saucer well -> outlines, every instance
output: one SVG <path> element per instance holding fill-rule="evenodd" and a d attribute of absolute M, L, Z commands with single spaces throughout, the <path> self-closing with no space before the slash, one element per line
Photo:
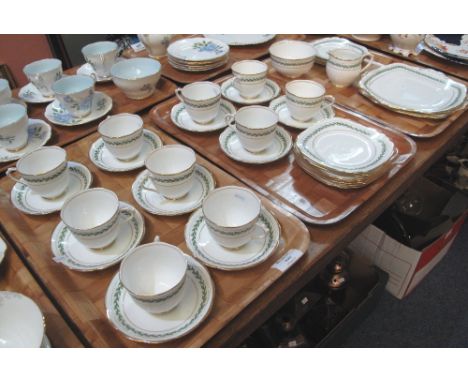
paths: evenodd
<path fill-rule="evenodd" d="M 112 108 L 113 103 L 111 97 L 104 93 L 96 91 L 94 94 L 91 113 L 87 116 L 78 118 L 72 116 L 62 108 L 58 100 L 56 100 L 47 106 L 44 115 L 49 121 L 55 124 L 65 126 L 75 126 L 84 124 L 99 119 L 108 113 Z"/>
<path fill-rule="evenodd" d="M 322 120 L 334 117 L 335 115 L 332 105 L 327 106 L 318 110 L 312 118 L 308 121 L 298 121 L 292 118 L 288 109 L 285 96 L 281 96 L 272 101 L 268 106 L 278 114 L 280 123 L 281 123 L 289 127 L 300 129 L 306 129 L 315 123 Z"/>
<path fill-rule="evenodd" d="M 249 105 L 259 104 L 268 102 L 277 97 L 280 93 L 280 88 L 278 84 L 272 80 L 267 79 L 266 84 L 262 93 L 258 97 L 254 98 L 245 98 L 240 95 L 238 91 L 234 86 L 234 78 L 231 78 L 222 83 L 221 87 L 222 95 L 229 100 L 238 104 Z"/>
<path fill-rule="evenodd" d="M 115 241 L 108 247 L 98 250 L 88 248 L 76 240 L 76 239 L 62 221 L 58 225 L 53 232 L 51 240 L 51 246 L 54 257 L 54 261 L 61 263 L 70 269 L 85 272 L 105 269 L 121 261 L 131 249 L 135 248 L 143 238 L 145 229 L 144 220 L 140 212 L 128 203 L 120 202 L 121 206 L 127 208 L 120 211 L 119 232 Z M 131 216 L 130 220 L 127 219 Z"/>
<path fill-rule="evenodd" d="M 192 120 L 187 111 L 183 103 L 179 103 L 172 108 L 171 113 L 171 119 L 173 123 L 181 129 L 193 132 L 200 132 L 198 133 L 215 131 L 223 128 L 227 126 L 225 119 L 226 114 L 235 114 L 236 110 L 233 104 L 225 100 L 221 100 L 220 109 L 216 117 L 213 121 L 208 124 L 200 124 Z"/>
<path fill-rule="evenodd" d="M 138 155 L 138 156 L 128 161 L 122 161 L 114 157 L 106 147 L 101 137 L 90 146 L 89 156 L 92 162 L 98 167 L 103 170 L 113 172 L 121 172 L 133 170 L 144 166 L 144 162 L 149 152 L 157 148 L 161 147 L 163 143 L 158 135 L 150 130 L 144 129 L 143 136 L 144 136 L 142 149 Z"/>
<path fill-rule="evenodd" d="M 95 73 L 94 69 L 91 64 L 87 63 L 85 63 L 77 70 L 76 74 L 89 76 L 93 78 L 97 83 L 107 82 L 112 80 L 112 76 L 104 77 L 100 77 Z"/>
<path fill-rule="evenodd" d="M 230 249 L 220 246 L 212 237 L 206 225 L 202 210 L 200 208 L 192 214 L 185 228 L 185 240 L 188 247 L 194 256 L 206 265 L 210 267 L 229 271 L 250 268 L 264 261 L 275 252 L 280 242 L 281 230 L 278 222 L 268 210 L 262 208 L 259 218 L 255 228 L 252 240 L 245 245 L 237 249 Z"/>
<path fill-rule="evenodd" d="M 224 153 L 232 159 L 240 162 L 252 164 L 258 164 L 269 163 L 281 159 L 289 153 L 293 145 L 292 137 L 290 135 L 284 128 L 278 126 L 272 144 L 266 149 L 258 153 L 253 153 L 244 149 L 235 130 L 231 127 L 229 127 L 222 132 L 219 138 L 220 146 Z"/>
<path fill-rule="evenodd" d="M 39 119 L 29 119 L 28 124 L 28 140 L 26 146 L 21 149 L 17 151 L 9 151 L 4 148 L 0 148 L 0 163 L 12 161 L 16 160 L 20 158 L 24 155 L 40 147 L 44 146 L 51 137 L 52 133 L 52 127 L 44 121 Z"/>
<path fill-rule="evenodd" d="M 43 96 L 40 92 L 32 83 L 28 83 L 28 84 L 22 87 L 19 91 L 18 96 L 23 100 L 28 103 L 48 103 L 54 100 L 56 98 L 52 95 L 53 96 Z"/>
<path fill-rule="evenodd" d="M 19 210 L 27 214 L 36 215 L 43 215 L 53 213 L 53 212 L 60 211 L 66 199 L 80 191 L 88 189 L 92 182 L 92 175 L 88 169 L 83 165 L 79 163 L 70 161 L 68 162 L 69 176 L 69 184 L 65 192 L 55 199 L 47 199 L 43 198 L 33 191 L 27 186 L 17 182 L 12 189 L 11 194 L 11 200 L 14 206 Z"/>
<path fill-rule="evenodd" d="M 153 314 L 148 312 L 135 303 L 121 283 L 117 272 L 110 284 L 106 293 L 105 302 L 108 319 L 115 328 L 128 338 L 134 341 L 148 343 L 162 343 L 179 338 L 189 333 L 201 324 L 210 312 L 214 298 L 214 284 L 206 268 L 193 258 L 186 255 L 188 263 L 186 281 L 184 287 L 184 295 L 181 302 L 173 309 L 168 312 L 160 314 Z"/>
<path fill-rule="evenodd" d="M 144 209 L 152 214 L 168 216 L 180 215 L 188 213 L 200 207 L 202 202 L 209 192 L 215 188 L 215 181 L 211 173 L 204 167 L 197 164 L 195 168 L 195 174 L 193 186 L 189 193 L 182 198 L 175 200 L 170 200 L 165 198 L 155 191 L 146 190 L 142 187 L 147 187 L 154 188 L 149 176 L 149 172 L 146 170 L 139 174 L 132 186 L 132 194 L 137 203 Z"/>

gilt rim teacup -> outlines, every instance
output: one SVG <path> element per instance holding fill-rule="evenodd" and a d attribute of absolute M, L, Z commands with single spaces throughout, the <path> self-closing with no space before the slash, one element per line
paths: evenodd
<path fill-rule="evenodd" d="M 326 73 L 332 84 L 338 87 L 346 87 L 351 85 L 364 71 L 368 69 L 373 62 L 373 55 L 369 53 L 363 54 L 354 49 L 346 48 L 339 48 L 330 51 L 326 66 Z M 362 62 L 366 57 L 370 58 L 367 64 L 362 68 Z"/>
<path fill-rule="evenodd" d="M 175 89 L 175 94 L 184 105 L 188 113 L 192 120 L 200 124 L 207 124 L 213 121 L 218 114 L 221 100 L 221 89 L 219 85 L 208 81 L 199 81 L 186 85 L 182 88 Z"/>
<path fill-rule="evenodd" d="M 264 62 L 256 60 L 243 60 L 234 63 L 231 68 L 233 74 L 235 78 L 234 81 L 234 86 L 243 98 L 255 98 L 262 93 L 265 87 L 268 67 Z"/>

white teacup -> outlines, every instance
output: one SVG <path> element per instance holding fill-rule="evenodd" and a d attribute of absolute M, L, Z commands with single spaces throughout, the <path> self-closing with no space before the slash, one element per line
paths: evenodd
<path fill-rule="evenodd" d="M 10 151 L 16 151 L 25 147 L 28 141 L 28 117 L 26 108 L 22 105 L 9 103 L 10 104 L 0 105 L 0 146 Z"/>
<path fill-rule="evenodd" d="M 195 82 L 185 86 L 181 89 L 179 88 L 174 92 L 181 102 L 183 102 L 188 113 L 192 120 L 200 124 L 207 124 L 214 120 L 218 114 L 221 100 L 221 89 L 219 85 L 211 82 Z"/>
<path fill-rule="evenodd" d="M 0 78 L 0 105 L 9 103 L 11 102 L 12 94 L 8 81 Z"/>
<path fill-rule="evenodd" d="M 80 192 L 72 196 L 64 202 L 60 215 L 62 220 L 77 240 L 87 247 L 93 249 L 99 249 L 106 248 L 114 242 L 118 234 L 119 222 L 119 215 L 121 210 L 126 210 L 127 208 L 120 205 L 117 195 L 113 191 L 102 188 L 92 188 Z M 130 213 L 128 219 L 132 219 Z"/>
<path fill-rule="evenodd" d="M 326 72 L 328 77 L 333 84 L 338 87 L 346 87 L 351 85 L 373 62 L 373 55 L 369 53 L 363 54 L 354 49 L 344 48 L 339 48 L 329 52 L 329 58 L 326 65 Z M 367 56 L 369 59 L 368 63 L 362 68 L 362 62 Z"/>
<path fill-rule="evenodd" d="M 158 58 L 162 57 L 166 55 L 167 48 L 170 42 L 173 35 L 169 34 L 138 34 L 138 37 L 145 47 L 147 51 L 149 56 L 153 58 Z"/>
<path fill-rule="evenodd" d="M 155 189 L 145 187 L 146 190 L 158 192 L 166 198 L 172 200 L 181 198 L 189 192 L 193 184 L 194 172 L 196 161 L 196 157 L 195 153 L 191 148 L 181 145 L 166 145 L 152 151 L 147 157 L 145 161 L 145 165 L 150 174 L 150 178 Z"/>
<path fill-rule="evenodd" d="M 260 152 L 264 150 L 271 145 L 277 128 L 278 118 L 277 114 L 274 111 L 267 107 L 255 105 L 241 108 L 234 114 L 230 114 L 226 115 L 226 121 L 231 127 L 235 129 L 241 143 L 245 150 L 255 153 Z"/>
<path fill-rule="evenodd" d="M 85 59 L 93 68 L 98 77 L 102 78 L 106 78 L 110 76 L 110 72 L 111 68 L 114 64 L 118 55 L 118 46 L 115 42 L 107 41 L 102 41 L 89 44 L 83 47 L 81 51 Z"/>
<path fill-rule="evenodd" d="M 154 314 L 163 313 L 172 310 L 179 304 L 183 297 L 187 270 L 187 258 L 181 250 L 174 246 L 166 243 L 159 242 L 155 242 L 136 247 L 125 257 L 120 266 L 119 277 L 124 287 L 136 303 L 144 309 Z"/>
<path fill-rule="evenodd" d="M 25 155 L 19 159 L 15 167 L 9 168 L 5 174 L 16 181 L 27 186 L 34 192 L 44 198 L 49 199 L 55 198 L 63 194 L 67 188 L 69 183 L 69 175 L 67 158 L 67 154 L 65 150 L 57 146 L 45 146 L 37 149 Z M 18 179 L 11 174 L 17 171 L 22 179 Z"/>
<path fill-rule="evenodd" d="M 234 86 L 243 98 L 255 98 L 261 94 L 264 89 L 266 83 L 268 67 L 264 62 L 256 60 L 245 60 L 234 63 L 231 68 L 234 76 Z"/>
<path fill-rule="evenodd" d="M 24 73 L 30 81 L 39 91 L 44 96 L 49 97 L 54 94 L 52 87 L 53 84 L 62 77 L 63 73 L 62 66 L 62 62 L 58 59 L 51 58 L 47 59 L 44 59 L 33 62 L 27 65 L 23 69 Z"/>
<path fill-rule="evenodd" d="M 238 248 L 249 242 L 252 238 L 256 223 L 260 214 L 261 206 L 261 201 L 253 192 L 245 188 L 234 186 L 228 186 L 213 190 L 208 195 L 203 202 L 202 207 L 203 214 L 209 231 L 214 240 L 223 247 L 230 248 Z"/>
<path fill-rule="evenodd" d="M 423 34 L 390 34 L 391 39 L 394 47 L 411 53 L 415 52 L 418 45 L 424 39 L 425 35 Z"/>
<path fill-rule="evenodd" d="M 111 73 L 114 84 L 122 90 L 128 98 L 137 100 L 150 97 L 155 91 L 156 87 L 161 75 L 161 66 L 160 62 L 154 59 L 141 57 L 142 58 L 134 58 L 121 61 L 114 64 L 111 69 Z"/>
<path fill-rule="evenodd" d="M 295 80 L 286 84 L 286 103 L 291 116 L 298 121 L 308 121 L 322 108 L 332 105 L 335 101 L 334 97 L 330 95 L 325 95 L 326 90 L 322 85 L 314 81 L 306 80 Z"/>
<path fill-rule="evenodd" d="M 71 116 L 79 118 L 84 117 L 90 114 L 92 110 L 92 103 L 94 95 L 94 86 L 95 82 L 94 79 L 88 76 L 80 75 L 72 75 L 74 76 L 65 77 L 59 80 L 52 85 L 52 87 L 56 97 L 60 103 L 61 107 L 71 115 Z"/>
<path fill-rule="evenodd" d="M 98 130 L 103 140 L 106 147 L 113 156 L 120 160 L 129 160 L 136 157 L 141 151 L 143 143 L 143 136 L 144 124 L 142 118 L 135 114 L 122 113 L 108 117 L 99 124 Z"/>
<path fill-rule="evenodd" d="M 294 40 L 281 40 L 271 45 L 269 49 L 270 56 L 273 68 L 286 77 L 296 78 L 310 71 L 314 63 L 316 52 L 314 48 L 307 42 Z"/>

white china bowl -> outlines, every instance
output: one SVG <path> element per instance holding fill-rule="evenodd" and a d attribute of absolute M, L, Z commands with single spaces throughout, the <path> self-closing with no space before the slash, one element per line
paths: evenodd
<path fill-rule="evenodd" d="M 253 192 L 245 188 L 234 186 L 228 186 L 213 190 L 208 195 L 203 202 L 202 209 L 210 234 L 217 243 L 227 248 L 237 248 L 241 247 L 251 240 L 253 232 L 261 210 L 261 201 Z"/>
<path fill-rule="evenodd" d="M 129 99 L 143 99 L 151 96 L 154 92 L 161 75 L 161 65 L 159 61 L 151 58 L 133 58 L 115 63 L 111 69 L 111 73 L 113 81 L 126 95 Z"/>
<path fill-rule="evenodd" d="M 45 328 L 44 319 L 41 311 L 35 302 L 28 297 L 19 293 L 6 291 L 0 291 L 0 348 L 40 348 L 45 334 Z"/>
<path fill-rule="evenodd" d="M 117 195 L 112 191 L 102 188 L 92 188 L 78 193 L 66 200 L 60 214 L 61 218 L 64 223 L 70 230 L 76 239 L 86 246 L 95 249 L 104 248 L 111 244 L 116 238 L 118 231 L 119 201 Z"/>
<path fill-rule="evenodd" d="M 143 137 L 144 123 L 141 117 L 135 114 L 123 113 L 111 116 L 110 116 L 99 124 L 98 130 L 103 140 L 106 147 L 115 158 L 122 160 L 128 160 L 133 158 L 140 153 L 143 143 Z"/>
<path fill-rule="evenodd" d="M 21 105 L 8 103 L 10 104 L 0 105 L 0 147 L 4 147 L 5 149 L 14 151 L 22 148 L 27 144 L 28 136 L 28 117 L 26 108 Z"/>
<path fill-rule="evenodd" d="M 185 255 L 176 247 L 167 243 L 155 242 L 137 247 L 130 252 L 121 263 L 119 274 L 122 284 L 132 297 L 134 301 L 144 309 L 152 313 L 161 313 L 169 311 L 179 304 L 183 296 L 185 282 L 187 270 L 187 260 Z"/>
<path fill-rule="evenodd" d="M 310 71 L 314 63 L 316 51 L 309 43 L 301 41 L 291 40 L 283 40 L 275 43 L 270 46 L 269 51 L 273 67 L 280 73 L 287 77 L 296 78 Z"/>
<path fill-rule="evenodd" d="M 150 173 L 150 178 L 157 192 L 169 199 L 178 199 L 186 195 L 192 187 L 196 160 L 195 152 L 191 148 L 181 145 L 166 145 L 152 151 L 147 157 L 144 164 Z"/>

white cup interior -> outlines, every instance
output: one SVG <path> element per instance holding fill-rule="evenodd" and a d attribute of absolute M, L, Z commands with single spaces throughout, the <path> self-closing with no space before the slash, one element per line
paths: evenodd
<path fill-rule="evenodd" d="M 270 53 L 277 57 L 284 59 L 302 59 L 311 58 L 315 56 L 315 49 L 309 44 L 305 42 L 292 40 L 284 40 L 273 44 L 270 48 Z"/>
<path fill-rule="evenodd" d="M 52 59 L 44 59 L 36 61 L 26 65 L 23 70 L 26 75 L 32 75 L 37 74 L 46 73 L 50 71 L 57 70 L 62 67 L 62 63 L 60 60 L 51 58 Z"/>
<path fill-rule="evenodd" d="M 94 228 L 107 222 L 115 215 L 119 208 L 119 202 L 116 194 L 109 190 L 96 188 L 98 189 L 90 189 L 79 193 L 69 199 L 65 204 L 61 212 L 61 217 L 65 224 L 73 228 L 80 230 L 84 230 Z"/>
<path fill-rule="evenodd" d="M 209 82 L 196 82 L 185 86 L 182 90 L 182 96 L 189 100 L 198 101 L 210 99 L 218 96 L 221 92 L 219 85 Z"/>
<path fill-rule="evenodd" d="M 0 95 L 9 94 L 10 98 L 11 96 L 11 90 L 9 86 L 9 82 L 7 80 L 0 78 Z"/>
<path fill-rule="evenodd" d="M 295 96 L 303 98 L 316 98 L 325 95 L 325 88 L 320 84 L 313 81 L 300 80 L 298 81 L 293 81 L 286 84 L 286 91 Z"/>
<path fill-rule="evenodd" d="M 138 115 L 132 114 L 119 114 L 110 117 L 101 122 L 98 129 L 100 134 L 106 137 L 112 138 L 116 138 L 126 136 L 131 134 L 137 131 L 142 128 L 143 124 L 143 120 Z"/>
<path fill-rule="evenodd" d="M 140 296 L 155 296 L 167 292 L 179 284 L 185 276 L 187 265 L 187 261 L 184 255 L 177 247 L 163 243 L 152 243 L 135 248 L 123 261 L 120 268 L 120 278 L 125 288 L 134 294 Z"/>
<path fill-rule="evenodd" d="M 354 49 L 342 48 L 338 48 L 340 49 L 335 49 L 330 52 L 329 51 L 329 56 L 336 59 L 346 61 L 355 61 L 361 59 L 362 55 L 361 53 Z"/>
<path fill-rule="evenodd" d="M 55 82 L 52 86 L 54 93 L 59 94 L 73 94 L 78 93 L 90 88 L 94 87 L 94 80 L 90 76 L 76 75 L 72 75 L 74 76 L 65 77 Z"/>
<path fill-rule="evenodd" d="M 278 117 L 276 113 L 272 110 L 266 107 L 258 106 L 254 106 L 250 107 L 245 107 L 237 111 L 235 117 L 235 121 L 243 126 L 253 129 L 262 129 L 270 127 L 274 125 L 278 122 Z"/>
<path fill-rule="evenodd" d="M 260 61 L 254 60 L 243 60 L 245 61 L 240 61 L 233 64 L 232 66 L 232 70 L 240 74 L 247 75 L 252 75 L 264 73 L 266 72 L 268 68 L 266 64 Z"/>
<path fill-rule="evenodd" d="M 107 41 L 102 41 L 93 43 L 87 45 L 82 48 L 82 52 L 85 57 L 87 56 L 91 56 L 109 53 L 109 52 L 117 50 L 118 46 L 115 42 Z"/>
<path fill-rule="evenodd" d="M 118 78 L 130 80 L 134 80 L 147 77 L 158 73 L 161 69 L 161 64 L 157 60 L 149 58 L 131 58 L 133 59 L 124 60 L 116 63 L 112 66 L 111 71 L 112 76 Z"/>
<path fill-rule="evenodd" d="M 37 149 L 21 158 L 17 163 L 17 168 L 20 173 L 26 175 L 41 175 L 53 170 L 66 161 L 67 155 L 65 150 L 56 146 L 48 146 Z"/>
<path fill-rule="evenodd" d="M 14 298 L 9 298 L 5 295 L 0 297 L 0 338 L 2 342 L 0 347 L 39 347 L 42 341 L 44 334 L 44 325 L 42 313 L 36 303 L 27 297 L 13 292 L 1 292 L 19 296 Z"/>
<path fill-rule="evenodd" d="M 0 128 L 5 127 L 18 122 L 25 116 L 27 112 L 25 107 L 21 105 L 17 104 L 7 104 L 3 105 L 0 105 Z"/>
<path fill-rule="evenodd" d="M 223 227 L 237 227 L 242 226 L 252 221 L 259 215 L 261 207 L 261 202 L 252 192 L 244 188 L 236 187 L 224 187 L 212 191 L 203 202 L 203 213 L 206 218 L 217 225 Z"/>
<path fill-rule="evenodd" d="M 187 170 L 195 164 L 196 158 L 194 151 L 186 146 L 178 145 L 166 145 L 151 152 L 148 156 L 145 163 L 148 170 L 156 174 L 167 175 L 176 174 Z"/>

